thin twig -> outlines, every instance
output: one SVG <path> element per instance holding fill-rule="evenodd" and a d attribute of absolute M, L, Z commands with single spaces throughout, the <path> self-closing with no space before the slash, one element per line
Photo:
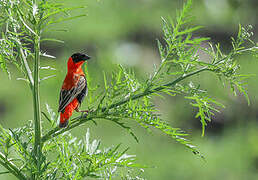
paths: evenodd
<path fill-rule="evenodd" d="M 27 60 L 23 51 L 22 48 L 20 48 L 21 58 L 23 62 L 23 65 L 25 69 L 26 74 L 29 80 L 31 89 L 33 89 L 34 83 L 32 75 L 32 73 L 28 64 Z"/>

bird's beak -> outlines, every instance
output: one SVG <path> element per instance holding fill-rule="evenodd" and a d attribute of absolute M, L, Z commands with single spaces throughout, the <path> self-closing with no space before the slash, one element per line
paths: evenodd
<path fill-rule="evenodd" d="M 83 60 L 86 61 L 90 59 L 91 57 L 86 54 L 83 55 Z"/>

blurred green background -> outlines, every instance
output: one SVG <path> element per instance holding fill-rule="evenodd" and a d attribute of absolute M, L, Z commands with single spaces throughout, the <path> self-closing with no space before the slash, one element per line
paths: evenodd
<path fill-rule="evenodd" d="M 213 118 L 213 122 L 208 125 L 205 137 L 201 137 L 201 126 L 198 120 L 194 118 L 196 110 L 192 108 L 183 97 L 171 97 L 164 99 L 156 99 L 155 102 L 162 114 L 163 119 L 170 123 L 174 127 L 179 127 L 191 134 L 191 139 L 206 157 L 206 162 L 200 159 L 182 146 L 157 131 L 150 133 L 132 123 L 140 142 L 138 143 L 126 132 L 110 122 L 99 121 L 97 126 L 89 123 L 73 131 L 74 136 L 83 137 L 87 128 L 90 128 L 92 138 L 102 139 L 102 148 L 123 142 L 123 147 L 131 147 L 128 153 L 137 155 L 139 163 L 149 166 L 143 174 L 144 178 L 155 180 L 163 179 L 200 180 L 214 180 L 221 179 L 229 180 L 258 179 L 258 77 L 254 76 L 248 82 L 248 90 L 251 101 L 250 107 L 240 93 L 238 97 L 232 96 L 228 87 L 223 88 L 216 78 L 207 76 L 200 76 L 201 87 L 208 90 L 211 96 L 219 99 L 227 108 Z M 152 71 L 153 63 L 158 64 L 160 61 L 155 40 L 162 37 L 161 17 L 175 17 L 176 11 L 180 9 L 184 1 L 180 0 L 74 0 L 65 2 L 66 6 L 87 5 L 87 17 L 65 22 L 49 29 L 45 36 L 58 38 L 65 41 L 65 44 L 51 43 L 42 43 L 42 49 L 52 55 L 56 56 L 56 59 L 42 59 L 42 66 L 50 66 L 56 68 L 56 71 L 42 71 L 42 76 L 56 74 L 56 77 L 42 82 L 41 87 L 41 102 L 44 112 L 46 102 L 56 111 L 58 106 L 59 91 L 66 72 L 66 62 L 69 56 L 75 52 L 85 52 L 93 58 L 88 63 L 87 67 L 94 84 L 103 83 L 102 72 L 109 74 L 117 63 L 134 68 L 140 79 Z M 230 48 L 230 37 L 237 34 L 239 22 L 244 25 L 252 24 L 255 32 L 254 41 L 258 40 L 258 0 L 193 0 L 193 13 L 195 20 L 194 24 L 205 26 L 196 36 L 210 36 L 213 43 L 220 42 L 226 53 Z M 29 89 L 23 81 L 17 81 L 19 74 L 15 72 L 14 67 L 10 67 L 12 72 L 12 81 L 4 74 L 0 72 L 1 83 L 0 88 L 0 123 L 6 128 L 15 128 L 23 125 L 29 120 L 33 118 L 32 102 Z M 258 73 L 258 60 L 250 56 L 241 56 L 237 58 L 242 66 L 242 72 L 254 74 Z M 68 28 L 69 31 L 54 31 Z M 87 108 L 87 102 L 84 102 L 83 107 Z M 1 176 L 10 179 L 14 178 L 10 176 Z M 43 124 L 48 124 L 43 117 Z"/>

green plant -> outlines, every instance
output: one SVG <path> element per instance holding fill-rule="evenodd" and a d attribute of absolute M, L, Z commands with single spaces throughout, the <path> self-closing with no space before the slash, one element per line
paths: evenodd
<path fill-rule="evenodd" d="M 218 43 L 215 47 L 211 43 L 209 48 L 203 48 L 202 43 L 207 42 L 209 38 L 194 38 L 192 33 L 202 27 L 188 25 L 192 18 L 190 14 L 191 1 L 187 2 L 177 17 L 175 22 L 163 19 L 164 40 L 158 42 L 161 62 L 158 67 L 154 66 L 154 71 L 149 78 L 143 81 L 138 80 L 132 71 L 119 65 L 110 78 L 104 73 L 104 87 L 93 84 L 90 78 L 90 74 L 86 74 L 88 78 L 89 92 L 87 101 L 92 111 L 86 116 L 79 116 L 71 120 L 69 126 L 63 130 L 56 126 L 57 117 L 53 110 L 47 105 L 47 113 L 41 112 L 39 95 L 40 91 L 40 82 L 50 77 L 40 78 L 40 70 L 45 67 L 40 66 L 40 56 L 54 57 L 40 51 L 41 43 L 45 41 L 61 41 L 53 39 L 42 38 L 43 32 L 56 23 L 85 15 L 71 16 L 68 12 L 85 7 L 64 8 L 61 4 L 57 4 L 50 1 L 23 0 L 19 1 L 0 1 L 2 35 L 1 39 L 0 60 L 1 69 L 9 74 L 8 65 L 13 64 L 24 74 L 23 80 L 28 83 L 33 97 L 34 121 L 21 128 L 7 130 L 1 127 L 0 134 L 0 164 L 19 179 L 81 179 L 86 177 L 110 179 L 115 176 L 120 176 L 124 179 L 134 179 L 132 174 L 126 174 L 125 169 L 142 167 L 135 162 L 135 157 L 126 154 L 126 150 L 119 152 L 119 145 L 102 150 L 100 148 L 100 140 L 89 141 L 89 130 L 84 140 L 77 140 L 68 131 L 90 121 L 107 120 L 120 126 L 126 130 L 138 141 L 132 129 L 126 124 L 126 120 L 134 120 L 143 127 L 147 129 L 153 128 L 158 129 L 186 147 L 199 156 L 203 157 L 197 148 L 184 138 L 188 135 L 179 128 L 174 128 L 162 120 L 152 100 L 154 96 L 162 96 L 166 94 L 170 96 L 180 95 L 190 100 L 190 104 L 198 109 L 196 116 L 201 122 L 204 136 L 205 127 L 219 107 L 224 106 L 209 96 L 208 92 L 201 89 L 199 83 L 192 82 L 195 75 L 209 72 L 219 78 L 222 83 L 228 83 L 235 95 L 237 91 L 244 94 L 249 102 L 243 81 L 250 75 L 244 75 L 239 73 L 240 64 L 235 60 L 236 56 L 246 52 L 257 54 L 257 46 L 250 40 L 251 34 L 250 29 L 239 26 L 239 32 L 237 38 L 232 40 L 232 50 L 224 55 Z M 51 129 L 46 129 L 43 133 L 41 127 L 42 115 L 51 125 Z M 209 55 L 209 59 L 201 60 L 198 54 L 199 50 Z M 252 46 L 246 48 L 248 41 Z"/>

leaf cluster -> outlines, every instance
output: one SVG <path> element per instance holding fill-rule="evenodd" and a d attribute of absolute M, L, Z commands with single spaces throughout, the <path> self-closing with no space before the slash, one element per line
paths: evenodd
<path fill-rule="evenodd" d="M 0 47 L 1 45 L 0 54 L 0 63 L 1 69 L 7 73 L 11 78 L 8 66 L 12 65 L 16 65 L 17 69 L 21 71 L 24 76 L 19 80 L 24 80 L 30 82 L 33 86 L 33 80 L 30 65 L 28 61 L 35 58 L 34 50 L 35 42 L 33 39 L 36 37 L 40 39 L 40 42 L 50 41 L 59 42 L 64 42 L 56 39 L 46 38 L 42 38 L 42 34 L 50 28 L 55 24 L 61 22 L 84 16 L 87 14 L 81 14 L 74 16 L 70 15 L 70 11 L 85 8 L 81 6 L 69 8 L 64 8 L 63 4 L 45 0 L 41 1 L 25 0 L 16 0 L 12 1 L 4 0 L 0 2 L 0 20 L 1 32 Z M 45 52 L 40 52 L 40 55 L 45 57 L 56 58 L 53 56 L 49 55 Z M 46 78 L 42 78 L 43 80 Z"/>
<path fill-rule="evenodd" d="M 112 177 L 120 176 L 119 172 L 122 171 L 129 170 L 136 167 L 141 167 L 135 163 L 135 156 L 126 154 L 128 148 L 122 151 L 119 151 L 121 143 L 114 147 L 100 149 L 101 140 L 90 140 L 90 133 L 88 129 L 84 139 L 83 140 L 79 140 L 68 132 L 57 138 L 54 138 L 47 142 L 44 147 L 42 153 L 43 153 L 40 157 L 42 175 L 41 176 L 42 179 L 82 179 L 86 177 L 109 179 Z M 34 136 L 32 122 L 21 128 L 5 130 L 1 127 L 0 135 L 1 139 L 0 144 L 0 163 L 6 167 L 8 167 L 7 162 L 15 167 L 16 172 L 19 176 L 22 174 L 23 179 L 32 176 L 33 172 L 38 169 L 34 165 L 37 157 L 33 151 L 33 140 Z"/>

